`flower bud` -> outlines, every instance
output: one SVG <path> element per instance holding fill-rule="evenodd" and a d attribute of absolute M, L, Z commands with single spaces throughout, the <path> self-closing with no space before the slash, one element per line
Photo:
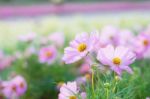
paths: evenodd
<path fill-rule="evenodd" d="M 104 87 L 106 88 L 110 88 L 110 83 L 104 83 Z"/>

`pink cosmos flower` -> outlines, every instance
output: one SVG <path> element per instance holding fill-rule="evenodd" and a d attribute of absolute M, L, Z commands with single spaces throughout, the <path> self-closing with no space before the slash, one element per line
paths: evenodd
<path fill-rule="evenodd" d="M 86 99 L 87 95 L 86 96 L 86 92 L 82 92 L 81 95 L 81 99 Z"/>
<path fill-rule="evenodd" d="M 129 30 L 125 29 L 124 30 L 120 30 L 120 34 L 119 32 L 117 36 L 118 38 L 118 45 L 129 46 L 130 43 L 131 45 L 131 41 L 134 37 L 133 33 Z"/>
<path fill-rule="evenodd" d="M 146 34 L 139 34 L 132 42 L 132 47 L 133 45 L 132 50 L 134 50 L 137 56 L 137 58 L 142 58 L 146 52 L 150 49 L 150 35 Z"/>
<path fill-rule="evenodd" d="M 62 47 L 64 44 L 65 39 L 63 38 L 65 38 L 63 33 L 59 32 L 55 32 L 57 33 L 53 33 L 48 36 L 48 40 L 52 42 L 54 44 L 59 47 Z"/>
<path fill-rule="evenodd" d="M 97 54 L 97 51 L 101 48 L 106 46 L 107 44 L 108 43 L 104 43 L 103 39 L 101 39 L 101 37 L 98 31 L 91 33 L 91 38 L 93 42 L 94 47 L 93 45 L 94 48 L 93 49 Z"/>
<path fill-rule="evenodd" d="M 91 74 L 88 74 L 88 73 L 83 76 L 75 78 L 77 79 L 75 80 L 78 86 L 85 85 L 87 81 L 90 81 L 91 79 Z"/>
<path fill-rule="evenodd" d="M 75 80 L 78 86 L 85 85 L 88 79 L 84 76 L 80 76 L 82 77 L 77 77 L 76 80 Z"/>
<path fill-rule="evenodd" d="M 31 32 L 32 33 L 24 34 L 26 35 L 21 35 L 17 38 L 21 41 L 24 42 L 30 42 L 34 40 L 36 36 L 36 34 Z"/>
<path fill-rule="evenodd" d="M 58 98 L 59 99 L 78 99 L 77 96 L 77 95 L 79 92 L 79 90 L 78 90 L 76 82 L 69 82 L 66 84 L 62 84 L 64 85 L 60 88 L 60 92 Z"/>
<path fill-rule="evenodd" d="M 25 93 L 27 89 L 27 84 L 25 80 L 22 76 L 16 76 L 16 77 L 9 81 L 6 81 L 2 82 L 3 89 L 2 90 L 2 94 L 7 98 L 11 99 L 15 97 L 15 99 L 17 99 L 17 98 Z"/>
<path fill-rule="evenodd" d="M 80 73 L 83 74 L 90 72 L 90 64 L 86 63 L 83 63 L 79 69 Z"/>
<path fill-rule="evenodd" d="M 0 71 L 10 66 L 11 66 L 12 63 L 15 59 L 15 57 L 11 56 L 6 56 L 1 50 L 0 55 Z"/>
<path fill-rule="evenodd" d="M 64 60 L 66 64 L 68 64 L 73 63 L 81 59 L 87 55 L 88 53 L 92 51 L 93 47 L 93 40 L 88 34 L 84 33 L 80 35 L 77 35 L 75 39 L 76 40 L 74 40 L 70 42 L 70 46 L 66 48 L 65 49 L 63 58 L 63 62 Z"/>
<path fill-rule="evenodd" d="M 102 28 L 100 35 L 100 39 L 102 44 L 105 45 L 111 44 L 116 45 L 118 44 L 118 35 L 120 32 L 121 31 L 117 28 L 112 26 L 104 26 L 106 27 Z"/>
<path fill-rule="evenodd" d="M 47 46 L 49 47 L 44 47 L 40 49 L 39 56 L 39 61 L 42 63 L 47 63 L 49 64 L 53 63 L 56 58 L 57 55 L 57 51 L 55 47 L 53 46 Z"/>
<path fill-rule="evenodd" d="M 114 71 L 119 75 L 121 76 L 123 70 L 125 70 L 130 73 L 132 73 L 132 69 L 129 66 L 136 58 L 135 54 L 127 48 L 122 46 L 117 46 L 115 49 L 112 45 L 108 45 L 106 48 L 102 48 L 99 50 L 97 58 L 103 65 L 110 66 L 110 69 Z"/>

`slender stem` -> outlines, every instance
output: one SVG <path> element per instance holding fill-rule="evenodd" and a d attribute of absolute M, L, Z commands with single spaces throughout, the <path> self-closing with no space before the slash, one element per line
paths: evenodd
<path fill-rule="evenodd" d="M 106 95 L 107 93 L 106 99 L 109 99 L 109 91 L 107 87 L 106 91 Z"/>
<path fill-rule="evenodd" d="M 116 81 L 113 89 L 114 94 L 115 93 L 116 87 Z"/>
<path fill-rule="evenodd" d="M 94 70 L 92 68 L 92 89 L 94 97 L 95 97 L 94 88 Z"/>
<path fill-rule="evenodd" d="M 114 73 L 114 79 L 115 83 L 114 81 L 115 84 L 114 85 L 113 92 L 115 93 L 117 82 L 115 78 L 116 76 L 115 71 Z"/>

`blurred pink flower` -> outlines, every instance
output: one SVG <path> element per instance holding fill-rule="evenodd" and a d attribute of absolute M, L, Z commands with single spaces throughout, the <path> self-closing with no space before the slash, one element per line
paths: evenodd
<path fill-rule="evenodd" d="M 90 72 L 90 68 L 91 70 L 90 65 L 91 64 L 85 63 L 83 63 L 79 69 L 80 73 L 83 74 Z"/>
<path fill-rule="evenodd" d="M 83 76 L 75 78 L 77 79 L 75 80 L 78 86 L 85 85 L 87 81 L 90 81 L 91 79 L 91 74 L 88 74 L 88 73 Z"/>
<path fill-rule="evenodd" d="M 122 46 L 117 46 L 115 49 L 112 45 L 108 45 L 106 48 L 102 48 L 99 50 L 97 58 L 103 65 L 110 66 L 110 69 L 114 71 L 119 75 L 121 76 L 123 70 L 125 70 L 130 73 L 132 73 L 133 72 L 131 68 L 129 66 L 136 58 L 135 54 L 127 48 Z"/>
<path fill-rule="evenodd" d="M 65 38 L 63 33 L 61 32 L 57 32 L 50 34 L 48 37 L 49 41 L 50 41 L 54 44 L 59 47 L 61 47 L 65 44 L 64 43 Z"/>
<path fill-rule="evenodd" d="M 118 43 L 118 38 L 119 40 L 118 35 L 120 32 L 121 31 L 117 28 L 110 25 L 108 26 L 104 26 L 106 27 L 102 28 L 100 35 L 100 38 L 102 45 L 106 45 L 105 46 L 109 44 L 117 45 Z"/>
<path fill-rule="evenodd" d="M 3 89 L 2 90 L 2 94 L 7 98 L 11 99 L 15 97 L 15 99 L 22 95 L 26 92 L 27 88 L 27 84 L 24 78 L 23 77 L 18 75 L 19 76 L 17 76 L 11 80 L 9 81 L 3 81 L 2 83 Z"/>
<path fill-rule="evenodd" d="M 86 99 L 87 95 L 86 97 L 86 92 L 82 92 L 81 95 L 81 99 Z"/>
<path fill-rule="evenodd" d="M 23 42 L 30 42 L 34 40 L 36 36 L 36 34 L 32 32 L 27 34 L 21 35 L 19 36 L 18 39 Z"/>
<path fill-rule="evenodd" d="M 132 48 L 133 52 L 134 50 L 137 56 L 137 58 L 143 58 L 145 53 L 150 49 L 150 35 L 146 34 L 142 34 L 144 33 L 140 34 L 132 41 L 132 46 L 133 46 Z"/>
<path fill-rule="evenodd" d="M 47 46 L 49 47 L 44 47 L 40 49 L 39 56 L 39 61 L 42 63 L 46 63 L 50 64 L 53 63 L 57 56 L 57 51 L 55 47 L 53 46 Z"/>
<path fill-rule="evenodd" d="M 87 79 L 84 75 L 83 77 L 81 76 L 82 77 L 77 77 L 76 80 L 75 80 L 78 86 L 85 85 L 87 81 Z"/>
<path fill-rule="evenodd" d="M 124 30 L 120 30 L 120 34 L 119 32 L 117 36 L 118 36 L 118 45 L 129 46 L 130 43 L 131 45 L 131 41 L 134 37 L 133 33 L 129 30 L 125 29 Z"/>
<path fill-rule="evenodd" d="M 11 56 L 6 56 L 1 50 L 0 55 L 0 71 L 10 66 L 11 66 L 12 63 L 15 59 L 15 57 Z"/>
<path fill-rule="evenodd" d="M 81 59 L 87 55 L 88 53 L 92 51 L 93 47 L 93 40 L 88 34 L 84 33 L 80 35 L 77 35 L 75 39 L 76 40 L 74 40 L 70 42 L 70 46 L 66 48 L 65 49 L 63 58 L 63 62 L 64 60 L 66 64 L 73 63 Z"/>
<path fill-rule="evenodd" d="M 101 48 L 106 46 L 108 44 L 106 44 L 100 39 L 100 35 L 98 31 L 94 32 L 91 33 L 91 38 L 93 42 L 94 47 L 93 45 L 94 48 L 92 49 L 96 52 Z"/>
<path fill-rule="evenodd" d="M 77 96 L 77 95 L 79 92 L 79 90 L 78 90 L 76 82 L 69 82 L 66 84 L 62 84 L 64 85 L 60 88 L 60 92 L 58 98 L 59 99 L 78 99 Z"/>

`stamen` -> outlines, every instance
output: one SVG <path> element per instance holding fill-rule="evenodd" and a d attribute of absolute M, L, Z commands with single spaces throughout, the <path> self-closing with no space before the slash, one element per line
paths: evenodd
<path fill-rule="evenodd" d="M 15 93 L 17 89 L 15 85 L 13 87 L 12 85 L 12 89 Z"/>
<path fill-rule="evenodd" d="M 70 96 L 69 99 L 77 99 L 76 96 Z"/>
<path fill-rule="evenodd" d="M 113 63 L 116 65 L 120 65 L 121 63 L 121 59 L 118 57 L 117 57 L 113 59 Z"/>
<path fill-rule="evenodd" d="M 20 88 L 24 88 L 24 83 L 20 83 Z"/>
<path fill-rule="evenodd" d="M 81 52 L 85 51 L 87 47 L 85 43 L 80 43 L 82 44 L 79 44 L 77 49 L 78 49 L 79 52 Z"/>
<path fill-rule="evenodd" d="M 44 54 L 48 57 L 51 57 L 52 55 L 53 54 L 49 51 Z"/>
<path fill-rule="evenodd" d="M 144 40 L 143 43 L 145 46 L 148 46 L 149 42 L 148 40 Z"/>

